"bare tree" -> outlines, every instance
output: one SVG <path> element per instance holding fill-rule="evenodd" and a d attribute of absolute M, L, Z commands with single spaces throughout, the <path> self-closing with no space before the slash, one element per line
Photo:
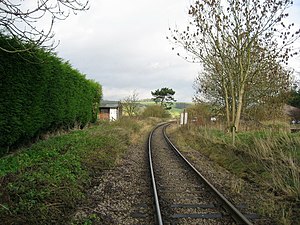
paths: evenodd
<path fill-rule="evenodd" d="M 122 106 L 124 113 L 125 113 L 130 117 L 137 116 L 139 112 L 139 102 L 138 93 L 136 91 L 132 91 L 134 92 L 130 95 L 126 97 L 122 100 Z"/>
<path fill-rule="evenodd" d="M 171 31 L 172 40 L 178 45 L 184 48 L 188 53 L 187 60 L 203 63 L 204 71 L 201 82 L 206 82 L 205 86 L 211 88 L 206 90 L 211 92 L 225 107 L 228 125 L 238 130 L 242 112 L 247 103 L 246 99 L 255 98 L 260 92 L 261 95 L 268 94 L 268 87 L 262 86 L 275 79 L 280 78 L 282 82 L 276 86 L 287 83 L 289 78 L 286 72 L 282 73 L 283 67 L 279 63 L 286 64 L 291 56 L 299 53 L 293 49 L 292 45 L 299 36 L 300 30 L 292 32 L 294 23 L 286 25 L 283 20 L 289 15 L 285 11 L 294 4 L 292 0 L 246 0 L 242 1 L 238 0 L 202 0 L 200 1 L 195 1 L 190 7 L 189 13 L 192 19 L 189 25 L 185 30 L 181 32 L 177 28 Z"/>
<path fill-rule="evenodd" d="M 283 68 L 278 62 L 267 59 L 264 64 L 261 57 L 255 56 L 251 61 L 253 66 L 258 63 L 257 59 L 261 65 L 259 71 L 256 71 L 249 74 L 249 79 L 245 83 L 245 90 L 243 104 L 243 114 L 247 113 L 247 117 L 251 116 L 255 117 L 254 114 L 248 114 L 260 105 L 266 106 L 272 104 L 275 108 L 275 101 L 276 99 L 276 104 L 280 109 L 284 103 L 284 98 L 278 97 L 289 91 L 289 87 L 291 83 L 291 72 Z M 204 71 L 197 76 L 194 83 L 194 88 L 196 91 L 195 98 L 196 102 L 201 102 L 203 96 L 207 100 L 219 106 L 225 110 L 227 125 L 229 127 L 233 124 L 234 114 L 235 112 L 233 107 L 236 107 L 237 103 L 236 91 L 235 87 L 238 81 L 235 76 L 229 78 L 222 73 L 221 72 L 221 66 L 216 63 L 214 67 L 204 66 Z M 268 112 L 270 116 L 274 114 L 274 110 Z"/>
<path fill-rule="evenodd" d="M 54 35 L 53 30 L 53 25 L 56 20 L 64 20 L 69 16 L 71 12 L 75 13 L 79 11 L 83 11 L 89 9 L 89 0 L 40 0 L 32 1 L 10 0 L 2 0 L 0 3 L 0 33 L 19 40 L 28 45 L 24 45 L 22 49 L 15 49 L 12 45 L 10 49 L 4 48 L 0 46 L 0 49 L 7 52 L 15 52 L 26 51 L 33 46 L 41 46 L 49 48 L 54 48 L 55 44 L 53 40 Z M 39 28 L 37 24 L 43 22 L 48 21 L 48 28 Z"/>

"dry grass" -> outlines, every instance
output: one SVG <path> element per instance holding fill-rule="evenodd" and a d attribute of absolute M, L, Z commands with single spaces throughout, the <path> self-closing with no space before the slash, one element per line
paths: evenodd
<path fill-rule="evenodd" d="M 296 224 L 300 211 L 299 207 L 300 203 L 300 137 L 298 133 L 292 134 L 284 131 L 286 129 L 281 129 L 277 126 L 274 129 L 269 127 L 264 131 L 258 131 L 242 132 L 237 134 L 235 147 L 231 145 L 231 138 L 230 134 L 218 129 L 212 128 L 204 128 L 190 127 L 187 129 L 180 128 L 178 134 L 191 147 L 199 150 L 211 159 L 243 179 L 252 180 L 260 189 L 261 193 L 266 193 L 266 197 L 262 205 L 258 206 L 262 214 L 276 218 L 279 224 Z M 241 182 L 233 183 L 231 189 L 238 193 L 242 190 L 245 184 L 242 179 Z"/>
<path fill-rule="evenodd" d="M 299 176 L 300 172 L 300 151 L 300 137 L 297 135 L 292 135 L 285 132 L 277 133 L 267 132 L 265 138 L 253 137 L 253 145 L 248 145 L 244 143 L 239 144 L 245 146 L 241 149 L 251 156 L 251 158 L 261 165 L 268 174 L 270 179 L 266 180 L 263 180 L 266 184 L 270 186 L 277 192 L 281 192 L 287 197 L 298 199 L 300 199 L 300 180 Z"/>

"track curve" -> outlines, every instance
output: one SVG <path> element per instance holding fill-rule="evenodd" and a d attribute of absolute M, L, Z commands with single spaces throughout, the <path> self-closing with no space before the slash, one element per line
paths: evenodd
<path fill-rule="evenodd" d="M 158 225 L 167 224 L 246 224 L 248 225 L 253 224 L 236 208 L 193 167 L 183 156 L 167 136 L 165 130 L 169 123 L 162 123 L 153 129 L 148 138 L 148 145 L 149 163 L 156 214 L 156 221 Z"/>

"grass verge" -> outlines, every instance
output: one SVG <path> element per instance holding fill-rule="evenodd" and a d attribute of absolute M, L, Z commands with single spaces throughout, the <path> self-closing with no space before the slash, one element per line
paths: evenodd
<path fill-rule="evenodd" d="M 300 212 L 300 140 L 299 133 L 292 134 L 284 132 L 260 131 L 244 132 L 237 134 L 235 147 L 231 145 L 231 139 L 230 135 L 219 130 L 190 127 L 190 129 L 179 128 L 176 133 L 177 141 L 183 145 L 188 145 L 198 150 L 220 165 L 241 178 L 255 185 L 262 194 L 266 196 L 266 199 L 262 200 L 262 204 L 257 206 L 261 214 L 264 214 L 276 219 L 279 224 L 298 224 L 298 216 Z"/>
<path fill-rule="evenodd" d="M 24 148 L 13 154 L 0 158 L 0 218 L 1 224 L 66 224 L 79 201 L 84 200 L 85 195 L 85 191 L 94 175 L 106 169 L 114 167 L 130 145 L 138 139 L 138 135 L 145 126 L 141 122 L 132 120 L 125 119 L 112 123 L 104 122 L 85 130 L 78 130 L 60 136 L 52 137 L 44 141 L 40 141 L 28 148 Z"/>

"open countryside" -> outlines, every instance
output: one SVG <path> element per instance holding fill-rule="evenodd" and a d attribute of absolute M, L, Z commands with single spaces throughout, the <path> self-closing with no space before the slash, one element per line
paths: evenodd
<path fill-rule="evenodd" d="M 291 1 L 246 0 L 196 1 L 179 3 L 167 0 L 159 7 L 154 3 L 135 0 L 130 4 L 118 0 L 113 3 L 84 0 L 69 1 L 59 0 L 39 0 L 34 3 L 3 1 L 0 4 L 0 224 L 82 224 L 86 225 L 119 224 L 213 224 L 300 225 L 300 100 L 299 69 L 296 65 L 299 61 L 300 22 L 292 15 L 300 9 L 299 3 Z M 173 26 L 169 18 L 183 22 L 183 26 Z M 186 17 L 181 18 L 181 11 Z"/>

